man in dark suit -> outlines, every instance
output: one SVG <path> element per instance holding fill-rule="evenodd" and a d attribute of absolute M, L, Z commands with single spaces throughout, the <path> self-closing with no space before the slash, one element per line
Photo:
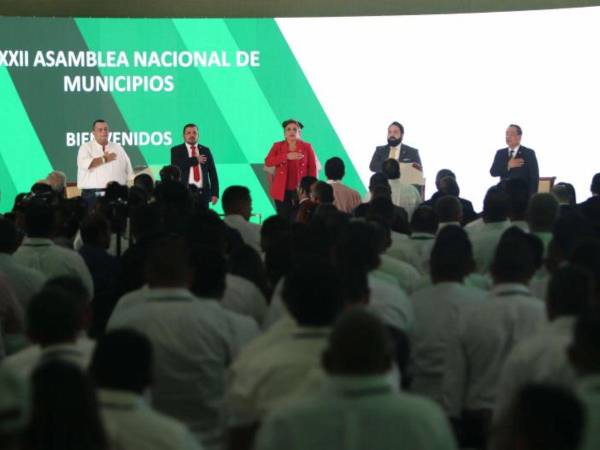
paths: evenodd
<path fill-rule="evenodd" d="M 536 156 L 533 150 L 520 145 L 522 136 L 522 130 L 520 126 L 512 124 L 506 129 L 506 141 L 507 147 L 497 151 L 492 165 L 490 171 L 491 176 L 496 177 L 501 177 L 501 180 L 513 178 L 522 178 L 528 183 L 530 196 L 537 192 L 539 181 L 539 171 Z"/>
<path fill-rule="evenodd" d="M 178 167 L 181 173 L 181 181 L 195 187 L 199 190 L 202 203 L 208 205 L 209 202 L 214 205 L 218 201 L 219 193 L 218 179 L 213 157 L 209 149 L 198 143 L 199 134 L 197 125 L 193 124 L 186 124 L 183 131 L 184 143 L 175 147 L 171 148 L 171 164 Z"/>
<path fill-rule="evenodd" d="M 394 122 L 388 126 L 388 145 L 377 146 L 369 167 L 372 172 L 381 172 L 383 163 L 387 159 L 394 159 L 401 163 L 413 163 L 413 166 L 419 170 L 422 170 L 421 160 L 417 149 L 413 148 L 402 143 L 404 132 L 404 127 L 398 122 Z"/>

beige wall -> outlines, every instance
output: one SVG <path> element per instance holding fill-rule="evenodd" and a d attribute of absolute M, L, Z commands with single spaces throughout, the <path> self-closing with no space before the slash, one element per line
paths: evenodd
<path fill-rule="evenodd" d="M 0 15 L 21 16 L 134 17 L 266 17 L 311 16 L 376 15 L 462 12 L 553 8 L 600 5 L 600 0 L 408 0 L 244 0 L 56 0 L 0 0 Z"/>

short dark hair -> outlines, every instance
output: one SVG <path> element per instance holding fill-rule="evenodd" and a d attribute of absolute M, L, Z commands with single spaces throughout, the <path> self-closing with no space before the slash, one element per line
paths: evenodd
<path fill-rule="evenodd" d="M 181 172 L 179 167 L 175 165 L 167 165 L 162 167 L 159 173 L 160 178 L 162 182 L 170 181 L 174 181 L 178 182 L 181 181 Z"/>
<path fill-rule="evenodd" d="M 522 135 L 522 128 L 518 125 L 514 124 L 511 124 L 507 127 L 511 128 L 510 127 L 516 128 L 515 129 L 518 135 Z"/>
<path fill-rule="evenodd" d="M 438 215 L 436 213 L 431 207 L 424 205 L 420 205 L 414 212 L 412 216 L 410 224 L 412 232 L 423 232 L 433 234 L 435 234 L 439 225 Z"/>
<path fill-rule="evenodd" d="M 456 196 L 450 195 L 445 195 L 437 199 L 435 203 L 434 209 L 438 217 L 440 222 L 453 222 L 455 221 L 460 222 L 462 219 L 462 204 Z"/>
<path fill-rule="evenodd" d="M 507 282 L 528 283 L 535 272 L 536 268 L 536 257 L 532 248 L 531 242 L 528 236 L 534 237 L 526 233 L 517 227 L 513 226 L 504 232 L 497 246 L 490 271 L 495 283 Z"/>
<path fill-rule="evenodd" d="M 559 202 L 565 202 L 572 206 L 576 205 L 576 193 L 574 187 L 571 183 L 559 182 L 552 187 L 551 191 L 557 198 Z"/>
<path fill-rule="evenodd" d="M 222 298 L 226 288 L 226 283 L 227 263 L 224 254 L 214 247 L 210 247 L 200 244 L 192 245 L 191 256 L 191 264 L 193 279 L 190 291 L 195 295 L 202 298 L 208 298 L 220 300 Z"/>
<path fill-rule="evenodd" d="M 438 184 L 438 188 L 440 193 L 457 197 L 459 197 L 460 193 L 460 189 L 455 177 L 451 176 L 445 176 L 439 180 Z"/>
<path fill-rule="evenodd" d="M 381 172 L 377 172 L 372 175 L 371 176 L 369 182 L 369 190 L 371 190 L 376 186 L 381 185 L 385 185 L 389 186 L 388 179 L 387 175 Z"/>
<path fill-rule="evenodd" d="M 382 167 L 382 172 L 387 176 L 389 180 L 393 180 L 401 178 L 400 167 L 399 162 L 396 160 L 391 158 L 384 161 Z"/>
<path fill-rule="evenodd" d="M 379 254 L 380 250 L 374 223 L 361 220 L 352 220 L 343 230 L 335 246 L 335 256 L 337 264 L 343 270 L 369 272 L 379 266 L 380 262 Z"/>
<path fill-rule="evenodd" d="M 436 188 L 437 186 L 439 190 L 439 186 L 438 184 L 441 179 L 445 177 L 449 176 L 456 179 L 456 177 L 453 171 L 449 169 L 442 169 L 437 172 L 435 180 Z"/>
<path fill-rule="evenodd" d="M 592 178 L 590 189 L 593 194 L 600 194 L 600 173 L 596 173 Z"/>
<path fill-rule="evenodd" d="M 4 217 L 0 216 L 0 253 L 6 253 L 10 254 L 14 253 L 17 248 L 18 240 L 18 233 L 15 224 L 9 220 Z"/>
<path fill-rule="evenodd" d="M 528 182 L 521 178 L 511 178 L 502 182 L 502 186 L 508 196 L 509 204 L 509 213 L 512 220 L 524 220 L 530 199 L 529 186 Z"/>
<path fill-rule="evenodd" d="M 590 272 L 580 267 L 573 265 L 567 265 L 557 269 L 552 275 L 548 286 L 547 297 L 547 307 L 549 314 L 552 318 L 560 316 L 577 316 L 589 310 L 592 304 L 592 300 L 594 292 L 594 278 Z"/>
<path fill-rule="evenodd" d="M 470 273 L 474 270 L 475 266 L 472 245 L 465 231 L 460 226 L 450 225 L 441 229 L 437 236 L 431 252 L 430 263 L 431 278 L 434 282 L 449 281 L 461 281 Z"/>
<path fill-rule="evenodd" d="M 99 123 L 107 123 L 106 120 L 102 119 L 98 119 L 94 120 L 94 121 L 92 125 L 92 130 L 95 130 L 95 126 Z"/>
<path fill-rule="evenodd" d="M 331 180 L 340 180 L 344 177 L 345 173 L 345 167 L 344 163 L 342 159 L 338 157 L 333 157 L 326 161 L 325 166 L 325 173 L 327 178 Z"/>
<path fill-rule="evenodd" d="M 82 305 L 78 298 L 59 288 L 45 288 L 31 298 L 27 311 L 27 325 L 28 333 L 32 340 L 39 343 L 43 346 L 67 342 L 75 340 L 83 325 Z"/>
<path fill-rule="evenodd" d="M 484 199 L 483 208 L 483 217 L 488 222 L 498 222 L 507 219 L 509 208 L 509 198 L 505 190 L 500 186 L 494 186 L 489 188 Z"/>
<path fill-rule="evenodd" d="M 329 338 L 328 346 L 323 355 L 323 365 L 326 371 L 334 375 L 364 376 L 386 373 L 392 366 L 393 346 L 390 335 L 381 321 L 372 313 L 361 307 L 353 307 L 344 312 L 336 322 L 333 330 Z"/>
<path fill-rule="evenodd" d="M 110 225 L 107 219 L 102 215 L 98 213 L 92 213 L 85 218 L 81 224 L 80 232 L 81 234 L 81 238 L 84 244 L 92 245 L 101 243 L 103 237 L 110 236 Z"/>
<path fill-rule="evenodd" d="M 223 209 L 225 214 L 229 214 L 239 212 L 243 204 L 251 201 L 250 192 L 248 188 L 244 186 L 233 185 L 226 188 L 222 195 L 221 200 Z"/>
<path fill-rule="evenodd" d="M 311 186 L 319 180 L 315 177 L 311 176 L 304 176 L 300 181 L 299 187 L 302 192 L 306 194 L 310 194 Z"/>
<path fill-rule="evenodd" d="M 527 211 L 527 219 L 532 231 L 551 231 L 559 215 L 559 205 L 555 196 L 549 193 L 538 193 L 533 195 L 529 201 L 529 205 Z"/>
<path fill-rule="evenodd" d="M 153 286 L 167 285 L 171 286 L 175 284 L 187 285 L 190 270 L 189 265 L 189 250 L 187 245 L 182 238 L 173 236 L 168 236 L 153 242 L 150 248 L 148 256 L 145 262 L 144 271 L 147 283 Z"/>
<path fill-rule="evenodd" d="M 146 193 L 148 197 L 152 196 L 154 189 L 154 182 L 153 177 L 146 173 L 141 173 L 134 177 L 134 186 L 140 187 Z"/>
<path fill-rule="evenodd" d="M 388 130 L 391 126 L 395 126 L 399 128 L 403 137 L 404 133 L 404 128 L 402 124 L 397 121 L 393 121 L 389 126 L 388 124 Z"/>
<path fill-rule="evenodd" d="M 100 338 L 95 348 L 90 366 L 90 372 L 95 381 L 100 388 L 130 391 L 141 394 L 151 383 L 153 358 L 152 345 L 148 338 L 142 334 L 132 329 L 118 329 L 109 332 Z"/>
<path fill-rule="evenodd" d="M 273 215 L 265 220 L 262 225 L 260 230 L 261 240 L 261 248 L 266 252 L 279 240 L 283 237 L 289 236 L 291 232 L 291 223 L 288 218 L 277 215 Z"/>
<path fill-rule="evenodd" d="M 334 193 L 333 189 L 331 185 L 323 181 L 318 181 L 315 185 L 312 193 L 316 199 L 318 199 L 320 203 L 333 203 L 335 199 L 334 197 Z"/>
<path fill-rule="evenodd" d="M 332 325 L 343 308 L 343 295 L 338 274 L 331 266 L 320 262 L 317 262 L 311 265 L 294 267 L 286 276 L 284 282 L 282 296 L 287 308 L 292 316 L 300 326 L 321 327 Z"/>
<path fill-rule="evenodd" d="M 192 123 L 188 123 L 184 125 L 182 133 L 183 132 L 184 134 L 187 129 L 192 127 L 198 129 L 198 126 L 196 124 Z"/>
<path fill-rule="evenodd" d="M 27 205 L 25 209 L 25 226 L 26 232 L 29 237 L 49 237 L 52 233 L 55 226 L 55 210 L 46 202 L 40 199 L 33 198 Z"/>

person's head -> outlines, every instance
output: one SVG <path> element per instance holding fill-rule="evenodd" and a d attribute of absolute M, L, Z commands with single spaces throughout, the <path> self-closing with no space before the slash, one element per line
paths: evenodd
<path fill-rule="evenodd" d="M 493 186 L 488 190 L 484 199 L 483 208 L 483 218 L 485 223 L 498 222 L 503 221 L 507 219 L 510 205 L 509 202 L 509 198 L 505 190 L 500 186 Z"/>
<path fill-rule="evenodd" d="M 473 254 L 472 245 L 465 231 L 459 226 L 450 225 L 441 229 L 437 236 L 431 252 L 430 261 L 430 268 L 431 278 L 434 284 L 447 281 L 452 281 L 462 283 L 463 279 L 475 269 L 475 264 Z"/>
<path fill-rule="evenodd" d="M 396 121 L 394 121 L 388 126 L 387 135 L 387 141 L 390 146 L 395 147 L 399 145 L 402 141 L 404 133 L 404 129 L 403 125 Z"/>
<path fill-rule="evenodd" d="M 548 232 L 552 231 L 554 224 L 558 218 L 559 214 L 559 204 L 554 195 L 547 193 L 538 193 L 531 197 L 527 211 L 527 219 L 531 232 Z"/>
<path fill-rule="evenodd" d="M 154 191 L 154 181 L 151 175 L 146 173 L 139 173 L 134 179 L 134 185 L 142 189 L 146 194 L 148 199 L 152 198 Z"/>
<path fill-rule="evenodd" d="M 183 239 L 178 237 L 165 237 L 154 242 L 151 248 L 145 264 L 145 278 L 150 288 L 187 288 L 190 282 L 191 276 L 189 264 L 189 250 Z"/>
<path fill-rule="evenodd" d="M 525 220 L 530 195 L 529 194 L 529 185 L 526 180 L 519 178 L 511 178 L 513 179 L 504 180 L 501 184 L 508 196 L 509 204 L 509 209 L 508 216 L 512 221 Z"/>
<path fill-rule="evenodd" d="M 95 141 L 100 145 L 104 146 L 108 144 L 109 132 L 109 128 L 108 123 L 102 119 L 98 119 L 93 122 L 92 131 Z"/>
<path fill-rule="evenodd" d="M 290 142 L 294 142 L 297 140 L 301 139 L 301 131 L 304 127 L 302 123 L 297 120 L 293 119 L 288 119 L 283 122 L 282 125 L 284 133 L 284 137 L 286 141 Z"/>
<path fill-rule="evenodd" d="M 160 178 L 161 182 L 169 182 L 167 181 L 180 182 L 181 180 L 181 172 L 178 166 L 172 165 L 167 165 L 162 167 L 159 173 Z"/>
<path fill-rule="evenodd" d="M 33 198 L 27 205 L 25 211 L 25 229 L 28 237 L 35 238 L 49 238 L 51 237 L 55 227 L 55 211 L 51 205 L 40 199 Z"/>
<path fill-rule="evenodd" d="M 150 385 L 152 380 L 153 353 L 151 343 L 146 336 L 132 329 L 118 329 L 109 332 L 100 338 L 96 344 L 90 366 L 90 373 L 97 386 L 102 389 L 130 391 L 141 395 Z"/>
<path fill-rule="evenodd" d="M 85 245 L 102 248 L 103 249 L 108 249 L 110 244 L 110 224 L 104 216 L 98 213 L 91 213 L 82 221 L 80 231 L 82 240 Z"/>
<path fill-rule="evenodd" d="M 574 186 L 570 183 L 563 182 L 559 182 L 552 187 L 551 191 L 556 197 L 560 205 L 565 205 L 576 206 L 576 194 Z"/>
<path fill-rule="evenodd" d="M 4 217 L 0 216 L 0 253 L 13 254 L 18 247 L 18 233 L 15 224 L 9 220 Z"/>
<path fill-rule="evenodd" d="M 590 273 L 594 282 L 594 290 L 593 307 L 600 306 L 600 240 L 597 238 L 593 239 L 585 239 L 578 243 L 574 248 L 569 258 L 569 262 L 575 266 L 580 267 Z"/>
<path fill-rule="evenodd" d="M 191 255 L 192 282 L 190 289 L 194 295 L 200 298 L 221 299 L 225 291 L 226 285 L 227 262 L 223 253 L 212 247 L 197 244 L 192 246 Z"/>
<path fill-rule="evenodd" d="M 197 145 L 199 138 L 199 130 L 196 124 L 189 123 L 184 126 L 183 131 L 183 138 L 186 143 L 190 145 Z"/>
<path fill-rule="evenodd" d="M 19 437 L 29 421 L 30 407 L 30 394 L 29 383 L 6 366 L 0 366 L 0 448 L 7 450 L 19 449 Z"/>
<path fill-rule="evenodd" d="M 325 166 L 325 173 L 328 180 L 338 181 L 343 179 L 345 172 L 345 167 L 344 163 L 342 159 L 338 157 L 332 157 L 326 161 Z"/>
<path fill-rule="evenodd" d="M 383 375 L 392 368 L 393 346 L 388 332 L 382 322 L 372 313 L 363 308 L 357 307 L 348 309 L 339 317 L 329 338 L 327 347 L 323 353 L 322 360 L 323 367 L 328 374 L 334 376 L 366 376 Z"/>
<path fill-rule="evenodd" d="M 64 197 L 66 193 L 67 181 L 66 174 L 61 171 L 53 171 L 47 176 L 46 181 L 51 187 L 53 191 L 57 193 L 60 197 Z"/>
<path fill-rule="evenodd" d="M 423 233 L 436 234 L 439 223 L 438 216 L 435 211 L 430 206 L 422 205 L 417 208 L 414 212 L 411 219 L 410 226 L 412 233 L 418 232 Z"/>
<path fill-rule="evenodd" d="M 70 292 L 64 288 L 50 285 L 45 287 L 31 298 L 27 311 L 27 332 L 30 340 L 44 347 L 56 344 L 71 343 L 75 341 L 79 334 L 87 326 L 88 306 L 89 293 L 83 288 L 86 295 L 86 301 L 81 293 Z"/>
<path fill-rule="evenodd" d="M 367 273 L 377 268 L 380 264 L 380 258 L 381 246 L 376 231 L 374 223 L 365 221 L 360 219 L 351 221 L 343 230 L 335 247 L 335 255 L 336 265 L 344 270 L 356 270 Z"/>
<path fill-rule="evenodd" d="M 490 268 L 490 272 L 495 284 L 504 283 L 515 283 L 528 284 L 536 269 L 536 264 L 538 257 L 535 253 L 533 247 L 533 242 L 539 242 L 539 238 L 528 234 L 516 227 L 510 227 L 502 236 L 496 248 L 495 254 Z"/>
<path fill-rule="evenodd" d="M 572 391 L 556 385 L 534 384 L 528 384 L 518 390 L 509 407 L 500 417 L 492 437 L 494 444 L 492 448 L 499 450 L 570 450 L 579 448 L 583 435 L 585 419 L 584 408 L 580 401 Z"/>
<path fill-rule="evenodd" d="M 574 249 L 578 246 L 579 242 L 596 237 L 592 226 L 588 220 L 580 214 L 576 213 L 572 213 L 558 218 L 555 223 L 552 231 L 553 237 L 548 249 L 548 257 L 553 265 L 558 266 L 564 261 L 570 258 Z"/>
<path fill-rule="evenodd" d="M 324 327 L 332 325 L 343 308 L 343 295 L 338 274 L 330 265 L 319 262 L 304 266 L 299 265 L 293 268 L 286 276 L 284 282 L 282 296 L 284 302 L 291 315 L 301 327 Z"/>
<path fill-rule="evenodd" d="M 505 138 L 507 146 L 512 149 L 516 148 L 520 144 L 522 136 L 522 128 L 518 125 L 512 124 L 508 126 L 506 131 Z"/>
<path fill-rule="evenodd" d="M 34 450 L 53 449 L 76 450 L 103 450 L 109 447 L 105 433 L 99 413 L 99 407 L 93 385 L 89 376 L 76 366 L 60 360 L 56 359 L 42 364 L 36 368 L 32 375 L 31 381 L 32 389 L 32 414 L 30 423 L 24 435 L 23 449 Z"/>
<path fill-rule="evenodd" d="M 225 215 L 240 215 L 249 221 L 252 211 L 252 201 L 249 189 L 244 186 L 229 186 L 224 191 L 221 199 L 222 205 Z"/>
<path fill-rule="evenodd" d="M 579 376 L 596 375 L 600 375 L 600 315 L 597 309 L 587 314 L 583 314 L 578 317 L 574 328 L 573 339 L 567 351 L 569 359 L 576 372 Z"/>
<path fill-rule="evenodd" d="M 600 173 L 596 173 L 593 177 L 591 183 L 590 189 L 592 194 L 595 195 L 600 195 Z"/>
<path fill-rule="evenodd" d="M 449 169 L 442 169 L 437 172 L 435 180 L 435 184 L 437 189 L 439 190 L 440 189 L 440 185 L 439 184 L 441 180 L 442 179 L 446 177 L 451 177 L 455 179 L 456 179 L 454 172 Z"/>
<path fill-rule="evenodd" d="M 577 316 L 589 310 L 592 304 L 595 286 L 594 280 L 591 272 L 574 265 L 569 264 L 560 268 L 552 274 L 548 287 L 546 299 L 546 306 L 549 319 L 553 320 L 561 316 Z"/>
<path fill-rule="evenodd" d="M 322 181 L 318 181 L 313 185 L 311 198 L 314 202 L 318 204 L 331 204 L 335 201 L 333 189 L 331 185 Z"/>
<path fill-rule="evenodd" d="M 399 162 L 396 160 L 390 158 L 383 162 L 382 168 L 382 172 L 386 175 L 389 180 L 395 180 L 400 178 L 401 176 Z"/>
<path fill-rule="evenodd" d="M 273 215 L 265 220 L 262 225 L 260 230 L 261 240 L 261 247 L 264 252 L 267 252 L 283 236 L 289 236 L 291 229 L 291 224 L 288 218 L 282 217 L 278 215 Z"/>
<path fill-rule="evenodd" d="M 142 237 L 158 233 L 164 229 L 159 206 L 156 204 L 147 204 L 139 207 L 132 211 L 131 222 L 131 231 L 135 239 L 138 240 Z"/>
<path fill-rule="evenodd" d="M 445 195 L 449 195 L 459 197 L 460 193 L 460 189 L 457 182 L 455 178 L 450 176 L 447 176 L 440 179 L 438 185 L 438 189 L 440 194 Z"/>
<path fill-rule="evenodd" d="M 311 176 L 306 176 L 301 179 L 297 191 L 299 199 L 309 199 L 312 191 L 312 186 L 319 180 L 315 177 Z"/>
<path fill-rule="evenodd" d="M 440 223 L 455 222 L 462 222 L 463 217 L 462 204 L 456 196 L 450 195 L 444 195 L 435 202 L 434 209 L 436 213 Z"/>
<path fill-rule="evenodd" d="M 372 192 L 375 187 L 378 186 L 384 185 L 389 187 L 388 178 L 385 174 L 381 172 L 376 172 L 378 173 L 375 173 L 370 177 L 368 189 Z"/>

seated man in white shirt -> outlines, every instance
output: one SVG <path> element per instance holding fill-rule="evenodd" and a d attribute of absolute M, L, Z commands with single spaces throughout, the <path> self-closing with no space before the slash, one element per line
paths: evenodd
<path fill-rule="evenodd" d="M 40 271 L 48 279 L 60 276 L 71 276 L 79 279 L 87 289 L 90 297 L 94 291 L 92 277 L 82 257 L 75 251 L 56 245 L 51 239 L 53 232 L 55 213 L 54 209 L 42 199 L 34 197 L 25 208 L 25 227 L 27 236 L 14 254 L 14 260 L 23 266 Z"/>
<path fill-rule="evenodd" d="M 537 332 L 546 322 L 544 302 L 533 297 L 527 286 L 535 270 L 534 254 L 530 240 L 536 238 L 514 227 L 505 233 L 497 247 L 491 269 L 494 285 L 487 300 L 479 305 L 474 305 L 460 320 L 457 333 L 452 336 L 447 346 L 446 367 L 444 373 L 443 390 L 444 402 L 450 417 L 455 420 L 462 432 L 461 445 L 479 447 L 483 445 L 495 402 L 500 372 L 508 354 L 515 345 Z"/>
<path fill-rule="evenodd" d="M 276 409 L 268 415 L 259 432 L 256 444 L 256 450 L 277 450 L 288 448 L 299 450 L 325 449 L 329 450 L 358 449 L 383 450 L 398 448 L 429 450 L 456 449 L 456 444 L 442 411 L 430 401 L 396 391 L 386 376 L 392 365 L 392 347 L 385 329 L 379 320 L 360 308 L 353 308 L 342 315 L 328 341 L 321 363 L 326 373 L 326 377 L 319 391 Z"/>
<path fill-rule="evenodd" d="M 22 377 L 27 378 L 42 361 L 57 359 L 65 360 L 84 369 L 88 366 L 95 344 L 84 335 L 89 323 L 89 294 L 77 279 L 57 278 L 47 283 L 43 289 L 31 299 L 27 312 L 27 333 L 33 345 L 22 350 L 7 358 L 3 364 L 9 367 Z"/>
<path fill-rule="evenodd" d="M 183 424 L 176 420 L 151 409 L 143 397 L 152 386 L 153 353 L 151 344 L 147 338 L 133 330 L 122 329 L 110 332 L 100 339 L 94 353 L 90 368 L 90 372 L 98 388 L 98 399 L 105 428 L 113 448 L 124 450 L 199 450 L 201 446 Z"/>
<path fill-rule="evenodd" d="M 517 391 L 527 383 L 550 383 L 572 388 L 575 382 L 575 374 L 567 358 L 567 349 L 571 342 L 576 318 L 587 311 L 592 303 L 594 284 L 591 274 L 579 267 L 571 265 L 566 265 L 556 271 L 552 276 L 548 289 L 546 305 L 547 313 L 550 323 L 539 332 L 518 344 L 510 353 L 503 367 L 499 381 L 495 412 L 495 416 L 501 415 L 513 399 Z"/>
<path fill-rule="evenodd" d="M 98 194 L 109 182 L 114 181 L 122 185 L 127 185 L 129 180 L 133 178 L 133 171 L 129 157 L 121 145 L 109 141 L 109 130 L 108 123 L 102 119 L 98 119 L 93 122 L 92 129 L 94 139 L 84 143 L 79 147 L 77 158 L 77 187 L 81 190 L 81 194 L 91 208 L 95 202 Z"/>
<path fill-rule="evenodd" d="M 397 206 L 399 206 L 405 209 L 410 219 L 415 209 L 422 201 L 420 194 L 415 187 L 409 184 L 402 183 L 400 177 L 401 179 L 400 167 L 398 161 L 393 159 L 388 159 L 383 163 L 382 170 L 384 174 L 388 176 L 388 182 L 391 188 L 392 194 L 392 202 Z"/>
<path fill-rule="evenodd" d="M 426 396 L 442 405 L 442 385 L 445 367 L 446 347 L 452 335 L 457 333 L 461 317 L 475 305 L 482 305 L 486 300 L 487 292 L 479 289 L 462 285 L 464 278 L 474 270 L 474 263 L 471 243 L 461 226 L 448 226 L 440 231 L 431 253 L 431 278 L 433 285 L 425 287 L 412 294 L 410 299 L 415 313 L 415 326 L 410 336 L 411 342 L 411 358 L 410 370 L 413 380 L 411 387 L 412 392 Z M 438 199 L 436 206 L 444 199 Z"/>
<path fill-rule="evenodd" d="M 223 193 L 221 201 L 225 215 L 224 220 L 228 226 L 237 230 L 240 234 L 244 242 L 254 248 L 257 252 L 261 253 L 260 240 L 260 226 L 249 221 L 252 213 L 252 200 L 248 188 L 243 186 L 229 186 Z"/>
<path fill-rule="evenodd" d="M 132 292 L 121 298 L 108 323 L 108 330 L 125 327 L 130 327 L 146 335 L 152 343 L 155 353 L 155 383 L 153 389 L 152 404 L 156 409 L 177 419 L 187 425 L 194 435 L 207 449 L 221 448 L 224 426 L 222 405 L 225 388 L 226 370 L 243 345 L 258 334 L 258 327 L 252 320 L 225 309 L 217 300 L 222 295 L 225 285 L 225 262 L 216 263 L 210 248 L 203 251 L 192 250 L 193 261 L 200 257 L 203 265 L 196 263 L 191 268 L 189 245 L 178 238 L 159 239 L 151 250 L 145 266 L 145 270 L 148 287 Z"/>

